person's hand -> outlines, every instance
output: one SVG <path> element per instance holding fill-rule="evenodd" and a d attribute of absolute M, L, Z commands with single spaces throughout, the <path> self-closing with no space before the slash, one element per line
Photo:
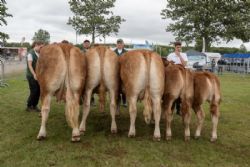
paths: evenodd
<path fill-rule="evenodd" d="M 33 74 L 34 79 L 37 80 L 37 78 L 36 74 Z"/>
<path fill-rule="evenodd" d="M 179 57 L 181 57 L 180 52 L 175 52 L 175 54 Z"/>

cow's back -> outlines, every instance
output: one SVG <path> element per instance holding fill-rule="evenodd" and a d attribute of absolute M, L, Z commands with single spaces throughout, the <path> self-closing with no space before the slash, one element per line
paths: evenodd
<path fill-rule="evenodd" d="M 213 74 L 209 72 L 195 72 L 193 73 L 194 77 L 194 102 L 198 104 L 201 104 L 207 100 L 207 101 L 211 102 L 212 100 L 219 101 L 220 101 L 221 98 L 220 85 L 219 79 Z"/>
<path fill-rule="evenodd" d="M 53 44 L 43 47 L 41 50 L 36 69 L 37 76 L 39 84 L 41 88 L 42 92 L 41 96 L 49 92 L 51 94 L 60 92 L 61 96 L 65 94 L 65 87 L 68 86 L 73 89 L 77 90 L 82 91 L 85 82 L 86 72 L 86 62 L 85 57 L 81 54 L 80 50 L 72 45 L 68 44 Z M 63 98 L 59 97 L 57 98 Z"/>
<path fill-rule="evenodd" d="M 158 54 L 151 51 L 145 50 L 133 50 L 135 51 L 130 51 L 121 56 L 119 62 L 120 60 L 120 75 L 123 82 L 123 85 L 127 96 L 131 96 L 135 94 L 141 93 L 143 94 L 144 93 L 147 86 L 151 89 L 156 90 L 157 93 L 163 93 L 164 85 L 164 67 L 160 57 Z M 143 97 L 143 95 L 140 96 Z"/>
<path fill-rule="evenodd" d="M 86 53 L 87 63 L 87 87 L 94 87 L 98 86 L 101 82 L 106 86 L 104 87 L 112 88 L 110 87 L 115 86 L 117 87 L 118 76 L 118 72 L 119 68 L 118 65 L 118 58 L 114 52 L 107 47 L 103 46 L 96 46 L 92 48 Z"/>

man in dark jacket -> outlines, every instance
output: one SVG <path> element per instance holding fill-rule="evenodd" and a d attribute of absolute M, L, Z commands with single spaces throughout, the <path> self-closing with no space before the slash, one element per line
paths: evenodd
<path fill-rule="evenodd" d="M 39 110 L 37 106 L 38 105 L 40 94 L 40 89 L 39 85 L 37 81 L 36 73 L 35 72 L 37 61 L 39 57 L 40 49 L 43 47 L 44 43 L 42 42 L 35 42 L 37 41 L 33 42 L 31 51 L 30 52 L 27 56 L 27 68 L 26 77 L 28 81 L 29 84 L 30 94 L 27 101 L 27 106 L 26 111 L 33 111 L 40 112 L 40 108 Z"/>
<path fill-rule="evenodd" d="M 117 42 L 117 46 L 116 44 L 117 48 L 113 51 L 118 55 L 116 56 L 120 56 L 126 52 L 128 51 L 125 49 L 124 48 L 124 43 L 122 39 L 118 39 Z M 124 93 L 122 93 L 118 96 L 118 100 L 119 102 L 121 98 L 122 100 L 122 104 L 125 108 L 127 106 L 126 99 L 126 97 Z"/>

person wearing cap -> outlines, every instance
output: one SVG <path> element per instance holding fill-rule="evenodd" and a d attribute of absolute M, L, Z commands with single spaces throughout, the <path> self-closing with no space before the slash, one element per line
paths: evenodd
<path fill-rule="evenodd" d="M 85 53 L 90 47 L 90 41 L 88 40 L 84 40 L 83 45 L 83 52 Z"/>
<path fill-rule="evenodd" d="M 84 39 L 83 46 L 82 52 L 85 53 L 90 49 L 90 41 L 86 39 L 85 41 Z M 94 106 L 95 106 L 94 92 L 91 97 L 91 105 Z"/>
<path fill-rule="evenodd" d="M 117 55 L 118 56 L 120 56 L 124 53 L 128 51 L 125 49 L 124 48 L 124 43 L 122 39 L 118 39 L 117 41 L 116 48 L 114 51 Z"/>
<path fill-rule="evenodd" d="M 119 39 L 117 40 L 116 49 L 113 51 L 118 55 L 116 56 L 120 56 L 126 52 L 128 51 L 125 49 L 124 48 L 124 43 L 122 39 Z M 119 102 L 122 98 L 122 104 L 125 108 L 127 106 L 126 99 L 126 97 L 124 93 L 122 93 L 118 96 L 118 100 Z"/>
<path fill-rule="evenodd" d="M 187 54 L 182 53 L 181 50 L 181 42 L 175 42 L 174 44 L 175 50 L 174 52 L 169 54 L 167 58 L 168 61 L 172 61 L 176 64 L 179 64 L 184 66 L 185 67 L 187 65 L 188 59 L 186 55 Z M 179 98 L 174 102 L 173 107 L 175 106 L 176 108 L 176 113 L 179 115 L 181 115 L 180 109 L 181 99 Z"/>

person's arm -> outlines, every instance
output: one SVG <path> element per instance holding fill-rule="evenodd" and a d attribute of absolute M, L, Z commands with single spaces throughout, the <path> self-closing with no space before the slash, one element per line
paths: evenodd
<path fill-rule="evenodd" d="M 182 57 L 180 53 L 178 52 L 176 52 L 176 54 L 179 58 L 181 62 L 181 64 L 185 67 L 187 64 L 187 58 Z"/>
<path fill-rule="evenodd" d="M 33 76 L 36 81 L 37 79 L 36 74 L 32 66 L 32 61 L 28 61 L 28 67 Z"/>

